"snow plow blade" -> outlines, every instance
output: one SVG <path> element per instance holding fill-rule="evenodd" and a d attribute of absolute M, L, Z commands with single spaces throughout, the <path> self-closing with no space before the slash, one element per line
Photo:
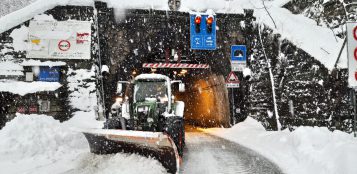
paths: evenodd
<path fill-rule="evenodd" d="M 167 169 L 169 173 L 178 173 L 180 163 L 180 158 L 176 147 L 173 140 L 167 135 L 161 132 L 147 132 L 141 131 L 119 130 L 113 130 L 99 129 L 97 130 L 91 130 L 83 132 L 89 144 L 90 150 L 92 153 L 99 154 L 110 154 L 122 152 L 125 153 L 133 153 L 148 157 L 151 157 L 156 159 Z"/>

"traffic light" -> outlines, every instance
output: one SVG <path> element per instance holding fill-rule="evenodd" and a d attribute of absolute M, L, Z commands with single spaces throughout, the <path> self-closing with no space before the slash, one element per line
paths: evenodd
<path fill-rule="evenodd" d="M 206 20 L 207 29 L 207 33 L 212 33 L 212 25 L 214 21 L 214 17 L 211 15 L 209 15 Z"/>
<path fill-rule="evenodd" d="M 196 33 L 200 33 L 201 18 L 201 16 L 197 15 L 195 18 L 195 29 Z"/>

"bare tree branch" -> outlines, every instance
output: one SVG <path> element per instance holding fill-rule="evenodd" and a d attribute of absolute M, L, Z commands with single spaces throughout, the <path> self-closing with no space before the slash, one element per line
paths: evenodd
<path fill-rule="evenodd" d="M 277 26 L 275 22 L 267 8 L 265 4 L 265 2 L 266 1 L 262 0 L 262 3 L 266 12 L 267 12 L 272 21 L 274 25 L 275 29 L 277 29 Z"/>

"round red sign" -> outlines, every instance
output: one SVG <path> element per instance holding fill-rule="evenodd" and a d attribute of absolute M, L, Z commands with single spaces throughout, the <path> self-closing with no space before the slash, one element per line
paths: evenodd
<path fill-rule="evenodd" d="M 62 40 L 58 43 L 58 47 L 61 51 L 65 51 L 69 50 L 71 45 L 69 41 L 67 40 Z"/>
<path fill-rule="evenodd" d="M 357 27 L 356 25 L 353 31 L 353 35 L 355 40 L 357 41 Z"/>

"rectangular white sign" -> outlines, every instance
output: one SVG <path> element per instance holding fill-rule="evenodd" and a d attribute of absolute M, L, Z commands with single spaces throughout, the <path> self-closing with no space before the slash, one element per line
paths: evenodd
<path fill-rule="evenodd" d="M 239 88 L 239 83 L 226 83 L 226 87 L 229 88 Z"/>
<path fill-rule="evenodd" d="M 348 81 L 349 87 L 353 88 L 357 88 L 357 24 L 356 22 L 350 23 L 351 22 L 347 23 L 347 39 L 348 59 L 348 70 L 349 74 L 348 77 Z"/>
<path fill-rule="evenodd" d="M 247 67 L 246 62 L 238 61 L 231 61 L 231 65 L 232 71 L 238 72 L 236 71 L 238 71 L 242 72 L 246 67 L 246 65 Z"/>
<path fill-rule="evenodd" d="M 27 58 L 36 58 L 59 59 L 90 59 L 91 51 L 91 21 L 52 21 L 47 20 L 43 21 L 38 21 L 34 20 L 30 21 L 29 30 L 29 47 L 27 53 Z"/>

